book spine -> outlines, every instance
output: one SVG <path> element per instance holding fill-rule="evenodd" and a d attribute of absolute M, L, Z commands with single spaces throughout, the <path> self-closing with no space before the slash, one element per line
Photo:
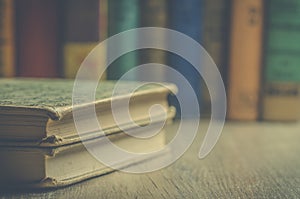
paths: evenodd
<path fill-rule="evenodd" d="M 258 119 L 259 92 L 261 75 L 261 65 L 263 16 L 263 0 L 233 0 L 232 4 L 231 29 L 230 45 L 229 68 L 230 72 L 228 82 L 228 113 L 227 115 L 229 119 L 246 120 L 254 120 Z"/>
<path fill-rule="evenodd" d="M 278 121 L 295 121 L 299 119 L 300 108 L 299 110 L 300 98 L 299 90 L 300 84 L 300 69 L 299 65 L 300 61 L 299 52 L 300 54 L 300 48 L 299 44 L 300 40 L 300 1 L 281 1 L 269 0 L 267 6 L 266 26 L 265 35 L 264 62 L 265 66 L 264 71 L 264 81 L 263 96 L 262 100 L 263 104 L 262 111 L 262 119 Z"/>
<path fill-rule="evenodd" d="M 83 0 L 67 0 L 62 2 L 63 4 L 63 21 L 64 27 L 63 44 L 63 76 L 67 78 L 75 78 L 77 72 L 83 61 L 91 51 L 97 45 L 100 40 L 100 0 L 91 0 L 87 1 Z M 99 59 L 97 62 L 104 64 L 105 55 L 99 55 Z M 97 70 L 97 66 L 91 66 L 90 73 L 93 74 Z M 104 78 L 102 75 L 102 79 Z"/>
<path fill-rule="evenodd" d="M 0 17 L 1 15 L 0 22 L 0 77 L 11 77 L 15 75 L 15 46 L 14 27 L 15 29 L 14 20 L 14 1 L 12 0 L 0 0 Z"/>
<path fill-rule="evenodd" d="M 200 43 L 202 36 L 202 12 L 203 4 L 202 0 L 188 0 L 184 1 L 178 0 L 174 0 L 169 4 L 170 8 L 169 26 L 173 29 L 180 32 L 185 34 Z M 200 80 L 200 75 L 196 69 L 188 62 L 182 58 L 176 55 L 172 54 L 168 54 L 168 64 L 184 76 L 184 78 L 188 81 L 200 102 L 201 91 Z M 177 78 L 168 75 L 168 80 L 176 84 L 179 90 L 178 97 L 183 99 L 183 103 L 189 104 L 191 99 L 189 98 L 190 94 L 186 92 L 186 86 L 180 81 L 176 80 Z M 195 107 L 190 107 L 185 110 L 181 114 L 180 110 L 180 106 L 175 98 L 171 98 L 170 101 L 171 105 L 175 106 L 177 110 L 177 117 L 181 116 L 192 117 L 198 117 Z M 199 52 L 189 52 L 191 57 L 192 56 L 195 58 L 199 58 Z M 176 42 L 175 40 L 170 42 Z"/>
<path fill-rule="evenodd" d="M 140 1 L 141 18 L 140 25 L 143 27 L 162 27 L 166 28 L 167 24 L 168 11 L 167 6 L 167 0 L 150 0 L 152 1 L 144 0 Z M 139 64 L 157 63 L 162 64 L 166 64 L 166 54 L 163 50 L 153 49 L 143 49 L 139 54 Z M 141 71 L 139 71 L 137 80 L 146 81 L 155 81 L 162 82 L 166 81 L 166 74 L 165 70 L 161 67 L 152 67 L 150 66 Z M 161 41 L 165 42 L 165 35 L 157 33 L 154 35 L 155 39 Z"/>
<path fill-rule="evenodd" d="M 128 0 L 124 1 L 114 0 L 108 0 L 108 37 L 130 29 L 137 28 L 139 24 L 139 5 L 138 0 Z M 120 57 L 110 65 L 107 71 L 107 78 L 116 80 L 122 77 L 126 72 L 135 67 L 138 61 L 138 56 L 136 52 L 130 52 Z M 134 47 L 137 42 L 137 35 L 131 35 L 126 41 L 122 41 L 118 46 L 108 46 L 108 58 L 111 53 L 118 53 L 118 49 L 122 49 L 122 46 L 130 47 L 130 46 Z M 135 73 L 131 73 L 126 79 L 132 80 L 136 80 L 137 76 Z"/>
<path fill-rule="evenodd" d="M 228 35 L 230 0 L 204 0 L 204 18 L 203 23 L 204 27 L 203 34 L 203 46 L 212 58 L 219 70 L 222 76 L 224 82 L 226 82 L 226 69 L 227 65 L 226 62 L 228 49 L 227 40 Z M 203 85 L 202 89 L 203 93 L 201 110 L 203 111 L 204 115 L 210 115 L 210 109 L 211 105 L 210 96 L 207 88 L 203 81 L 202 85 Z M 208 67 L 207 75 L 210 71 Z"/>
<path fill-rule="evenodd" d="M 16 18 L 17 46 L 17 68 L 19 76 L 34 77 L 54 77 L 58 76 L 58 32 L 57 1 L 53 0 L 46 0 L 42 1 L 38 0 L 30 0 L 26 1 L 20 0 L 16 0 Z"/>
<path fill-rule="evenodd" d="M 99 24 L 100 30 L 100 41 L 102 41 L 106 39 L 107 39 L 108 34 L 107 30 L 108 32 L 108 0 L 100 0 L 100 22 L 99 20 L 100 26 Z"/>

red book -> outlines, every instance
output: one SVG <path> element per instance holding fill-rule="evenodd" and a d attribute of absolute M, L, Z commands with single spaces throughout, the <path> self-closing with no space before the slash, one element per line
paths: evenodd
<path fill-rule="evenodd" d="M 58 76 L 58 5 L 56 0 L 16 0 L 16 21 L 17 43 L 17 72 L 18 76 L 33 77 L 54 77 Z"/>

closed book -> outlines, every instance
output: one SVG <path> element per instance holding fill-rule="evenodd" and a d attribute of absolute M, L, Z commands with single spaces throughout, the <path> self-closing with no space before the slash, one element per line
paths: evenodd
<path fill-rule="evenodd" d="M 0 76 L 3 77 L 10 77 L 14 76 L 16 71 L 15 68 L 15 25 L 14 20 L 15 22 L 15 16 L 14 1 L 12 0 L 1 0 L 0 3 L 0 41 L 1 41 L 0 46 Z"/>
<path fill-rule="evenodd" d="M 227 96 L 228 94 L 228 111 L 227 115 L 229 119 L 244 120 L 254 120 L 258 119 L 259 111 L 258 112 L 260 83 L 261 76 L 262 42 L 263 18 L 263 0 L 233 0 L 232 3 L 231 29 L 230 44 L 229 68 L 228 89 Z"/>
<path fill-rule="evenodd" d="M 139 26 L 139 0 L 128 0 L 124 1 L 114 0 L 108 0 L 108 35 L 109 37 L 124 31 L 135 28 Z M 116 55 L 120 55 L 117 60 L 116 60 L 108 67 L 107 72 L 107 79 L 113 80 L 120 79 L 124 74 L 137 65 L 138 61 L 138 56 L 136 52 L 129 52 L 121 56 L 119 49 L 130 48 L 134 49 L 136 45 L 138 40 L 136 34 L 132 34 L 120 42 L 118 46 L 108 45 L 107 54 L 108 57 L 112 57 Z M 133 72 L 127 75 L 127 80 L 136 80 L 137 76 L 135 72 Z"/>
<path fill-rule="evenodd" d="M 76 118 L 80 118 L 80 124 L 84 125 L 85 131 L 80 133 L 87 139 L 117 132 L 121 129 L 132 128 L 133 122 L 135 122 L 139 125 L 146 125 L 150 123 L 150 116 L 148 112 L 153 105 L 160 105 L 161 108 L 151 110 L 151 117 L 153 117 L 153 121 L 159 120 L 163 117 L 173 117 L 175 111 L 169 105 L 167 101 L 167 96 L 172 92 L 176 92 L 176 87 L 171 84 L 164 84 L 165 86 L 152 83 L 143 86 L 143 83 L 135 82 L 119 82 L 117 91 L 114 91 L 116 84 L 114 81 L 105 81 L 100 83 L 96 92 L 96 98 L 94 102 L 72 105 L 72 95 L 74 82 L 72 80 L 58 79 L 53 80 L 45 79 L 28 79 L 0 79 L 0 138 L 2 145 L 8 142 L 12 143 L 19 141 L 20 145 L 29 146 L 59 146 L 78 142 L 80 139 L 77 133 L 74 121 L 74 110 L 76 110 L 77 116 Z M 96 117 L 101 127 L 100 133 L 98 126 L 89 125 L 89 121 L 93 118 L 89 111 L 91 107 L 95 107 Z M 119 115 L 130 113 L 130 118 L 124 116 L 116 121 L 115 116 L 115 112 Z M 85 86 L 92 86 L 91 82 L 87 80 L 83 82 Z M 133 92 L 130 91 L 135 88 L 138 88 Z M 123 105 L 129 100 L 129 104 Z M 83 97 L 88 94 L 83 93 Z"/>
<path fill-rule="evenodd" d="M 165 130 L 163 129 L 153 137 L 146 139 L 138 139 L 121 132 L 117 134 L 107 136 L 105 140 L 102 136 L 96 139 L 84 141 L 84 145 L 80 142 L 75 144 L 58 147 L 45 148 L 31 147 L 7 146 L 6 147 L 0 146 L 0 159 L 1 163 L 0 178 L 0 188 L 53 188 L 61 187 L 80 182 L 84 180 L 111 173 L 116 169 L 123 169 L 131 166 L 138 169 L 164 161 L 168 154 L 164 149 L 165 145 Z M 138 157 L 130 155 L 124 155 L 122 156 L 114 154 L 115 159 L 105 163 L 101 162 L 106 160 L 95 158 L 95 154 L 105 154 L 110 157 L 111 148 L 109 143 L 113 144 L 125 151 L 143 156 Z M 137 130 L 130 132 L 133 135 L 150 133 L 146 131 L 141 132 Z M 94 154 L 90 154 L 92 150 Z M 156 151 L 163 151 L 158 153 Z M 97 157 L 104 157 L 100 155 Z"/>
<path fill-rule="evenodd" d="M 173 0 L 169 5 L 170 12 L 169 17 L 169 27 L 174 30 L 178 31 L 190 37 L 196 41 L 200 42 L 202 38 L 203 0 L 188 0 L 184 1 L 178 0 Z M 187 80 L 200 103 L 201 90 L 200 81 L 201 77 L 199 72 L 184 58 L 178 56 L 170 53 L 168 56 L 168 65 L 180 73 Z M 187 105 L 191 103 L 191 94 L 187 92 L 187 85 L 182 81 L 177 79 L 179 78 L 172 75 L 168 75 L 168 80 L 176 84 L 179 90 L 178 97 L 182 99 L 182 103 L 187 104 Z M 187 117 L 199 117 L 195 107 L 189 106 L 184 110 L 184 114 L 180 112 L 180 106 L 178 102 L 174 97 L 169 101 L 176 107 L 178 115 L 176 116 L 184 115 Z M 189 51 L 189 56 L 196 60 L 200 60 L 199 59 L 201 52 L 195 52 Z M 174 40 L 171 38 L 170 42 L 175 45 L 177 41 L 178 48 L 180 48 L 180 41 Z"/>
<path fill-rule="evenodd" d="M 300 60 L 299 56 L 300 50 L 299 41 L 300 43 L 300 2 L 296 1 L 284 1 L 268 0 L 266 6 L 266 16 L 264 58 L 264 68 L 262 106 L 262 119 L 266 120 L 281 121 L 294 121 L 298 120 L 300 115 L 299 103 L 300 97 L 299 93 L 300 79 L 300 70 L 299 66 Z"/>
<path fill-rule="evenodd" d="M 203 32 L 203 46 L 208 53 L 211 57 L 218 68 L 221 75 L 223 79 L 224 83 L 228 80 L 226 79 L 227 75 L 227 65 L 229 32 L 230 4 L 230 0 L 208 0 L 204 1 Z M 203 111 L 204 115 L 206 116 L 210 115 L 211 111 L 211 103 L 210 96 L 208 90 L 206 86 L 203 81 L 202 85 L 203 97 L 202 100 L 201 112 Z M 207 66 L 207 74 L 210 74 L 210 70 Z M 212 76 L 208 77 L 212 79 Z"/>
<path fill-rule="evenodd" d="M 161 82 L 166 81 L 166 72 L 164 68 L 153 64 L 153 63 L 162 64 L 167 64 L 166 58 L 167 54 L 164 50 L 154 49 L 144 49 L 139 52 L 139 64 L 151 64 L 139 71 L 137 76 L 138 80 L 145 81 L 156 81 Z M 141 16 L 140 17 L 140 23 L 141 27 L 159 27 L 166 28 L 167 26 L 168 17 L 167 0 L 150 0 L 152 1 L 145 0 L 141 0 L 140 3 Z M 166 41 L 166 34 L 156 32 L 153 36 L 153 39 L 160 41 L 162 46 L 167 46 Z M 141 40 L 148 39 L 141 36 Z"/>
<path fill-rule="evenodd" d="M 70 78 L 75 78 L 78 70 L 84 60 L 88 55 L 97 45 L 100 41 L 100 25 L 104 22 L 100 20 L 100 0 L 91 0 L 87 1 L 83 0 L 66 0 L 60 2 L 62 9 L 62 13 L 61 13 L 63 20 L 61 28 L 63 33 L 62 38 L 63 38 L 62 45 L 62 53 L 63 77 Z M 105 63 L 105 54 L 97 55 L 97 64 L 90 67 L 91 73 L 95 73 L 98 69 L 97 67 L 102 67 Z M 101 78 L 104 79 L 105 75 Z M 105 27 L 104 23 L 102 26 Z"/>
<path fill-rule="evenodd" d="M 58 77 L 58 62 L 59 38 L 58 27 L 58 9 L 59 5 L 57 0 L 42 0 L 44 1 L 36 0 L 16 0 L 16 27 L 17 47 L 17 75 L 25 77 Z"/>

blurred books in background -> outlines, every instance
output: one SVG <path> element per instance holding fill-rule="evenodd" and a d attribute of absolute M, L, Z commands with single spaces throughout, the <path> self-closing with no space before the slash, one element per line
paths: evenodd
<path fill-rule="evenodd" d="M 204 46 L 217 65 L 223 78 L 228 96 L 228 119 L 241 120 L 254 120 L 295 121 L 299 120 L 300 46 L 300 2 L 295 0 L 284 1 L 274 0 L 190 0 L 186 1 L 168 0 L 155 0 L 151 1 L 143 0 L 50 0 L 0 0 L 1 19 L 0 26 L 0 35 L 1 39 L 0 48 L 0 76 L 5 77 L 19 76 L 34 77 L 55 77 L 74 78 L 81 63 L 90 51 L 101 41 L 120 32 L 139 27 L 164 27 L 174 29 L 190 36 Z M 201 114 L 206 116 L 210 115 L 210 97 L 204 82 L 199 74 L 183 59 L 170 53 L 154 49 L 148 49 L 128 53 L 118 59 L 107 69 L 106 79 L 118 79 L 126 72 L 140 64 L 157 63 L 169 65 L 183 74 L 191 84 L 201 105 Z M 163 70 L 150 70 L 146 73 L 136 73 L 128 78 L 132 80 L 163 81 L 172 81 Z M 108 46 L 107 53 L 123 45 L 133 45 L 140 38 L 135 37 L 117 46 Z M 105 65 L 107 54 L 102 54 L 101 59 Z M 180 91 L 181 82 L 175 81 Z M 164 34 L 157 37 L 164 38 Z"/>

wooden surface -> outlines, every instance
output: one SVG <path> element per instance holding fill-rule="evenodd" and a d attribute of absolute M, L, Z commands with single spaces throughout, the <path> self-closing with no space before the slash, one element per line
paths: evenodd
<path fill-rule="evenodd" d="M 218 143 L 210 155 L 203 160 L 199 160 L 197 156 L 201 142 L 208 122 L 204 122 L 200 127 L 199 134 L 196 140 L 186 154 L 172 165 L 162 170 L 146 174 L 128 174 L 120 172 L 115 172 L 108 175 L 90 180 L 68 187 L 56 190 L 33 192 L 28 191 L 16 193 L 11 192 L 1 193 L 2 198 L 114 198 L 300 198 L 300 125 L 292 123 L 283 124 L 271 123 L 250 123 L 230 122 L 226 124 L 222 135 Z"/>

